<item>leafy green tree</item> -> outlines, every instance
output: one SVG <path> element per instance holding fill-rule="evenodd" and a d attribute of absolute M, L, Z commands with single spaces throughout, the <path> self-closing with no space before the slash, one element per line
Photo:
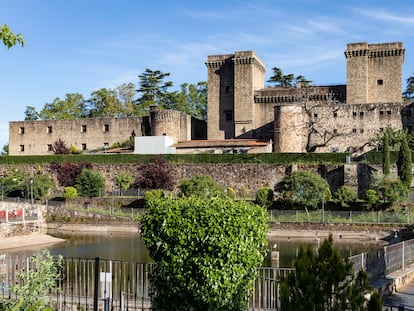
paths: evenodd
<path fill-rule="evenodd" d="M 281 68 L 275 67 L 273 69 L 272 67 L 273 74 L 269 79 L 267 82 L 273 83 L 278 86 L 285 87 L 292 87 L 300 83 L 305 86 L 311 85 L 311 81 L 307 80 L 304 76 L 300 75 L 296 77 L 292 74 L 283 75 Z"/>
<path fill-rule="evenodd" d="M 275 185 L 275 191 L 280 193 L 282 198 L 283 202 L 292 206 L 296 206 L 298 205 L 307 207 L 311 209 L 317 209 L 319 205 L 322 201 L 322 197 L 325 196 L 325 201 L 330 200 L 330 194 L 329 185 L 326 180 L 313 172 L 303 171 L 296 171 L 284 177 L 283 180 Z"/>
<path fill-rule="evenodd" d="M 53 103 L 46 103 L 42 109 L 39 113 L 40 119 L 45 120 L 71 119 L 76 118 L 81 118 L 86 116 L 85 105 L 85 101 L 82 95 L 77 93 L 67 93 L 65 99 L 63 100 L 58 97 L 54 99 Z"/>
<path fill-rule="evenodd" d="M 1 178 L 2 190 L 2 194 L 6 195 L 7 196 L 12 196 L 17 197 L 21 195 L 21 184 L 24 178 L 24 173 L 23 171 L 16 168 L 10 167 L 12 168 L 9 168 L 6 174 Z"/>
<path fill-rule="evenodd" d="M 344 185 L 342 186 L 336 190 L 333 196 L 333 201 L 341 205 L 341 207 L 348 208 L 350 207 L 350 203 L 354 202 L 357 198 L 357 194 L 355 192 L 351 187 Z"/>
<path fill-rule="evenodd" d="M 386 176 L 390 176 L 391 169 L 390 158 L 389 135 L 384 135 L 384 142 L 382 154 L 382 162 L 383 174 Z"/>
<path fill-rule="evenodd" d="M 273 204 L 274 194 L 273 190 L 269 188 L 263 187 L 265 188 L 260 188 L 256 193 L 256 200 L 255 200 L 257 204 L 266 208 L 268 208 Z"/>
<path fill-rule="evenodd" d="M 379 195 L 376 190 L 372 189 L 369 189 L 365 194 L 365 200 L 368 204 L 370 209 L 374 207 L 379 203 L 380 199 Z"/>
<path fill-rule="evenodd" d="M 381 295 L 377 292 L 373 292 L 369 301 L 368 302 L 367 307 L 367 311 L 382 311 L 383 309 L 383 301 Z"/>
<path fill-rule="evenodd" d="M 211 177 L 203 175 L 199 175 L 188 179 L 184 179 L 181 181 L 179 186 L 181 195 L 186 197 L 191 196 L 197 196 L 203 198 L 210 198 L 220 196 L 225 196 L 225 189 L 221 185 L 214 181 Z"/>
<path fill-rule="evenodd" d="M 31 310 L 35 311 L 39 310 L 54 310 L 54 301 L 53 297 L 59 292 L 57 286 L 60 276 L 60 271 L 63 266 L 63 259 L 61 255 L 55 260 L 48 250 L 43 250 L 31 257 L 32 268 L 27 271 L 23 271 L 18 275 L 23 281 L 22 283 L 11 287 L 11 291 L 16 294 L 17 300 L 11 302 L 10 310 L 16 311 Z"/>
<path fill-rule="evenodd" d="M 67 186 L 69 187 L 65 187 L 64 190 L 63 196 L 65 200 L 68 200 L 73 199 L 78 197 L 77 191 L 75 187 Z"/>
<path fill-rule="evenodd" d="M 385 178 L 383 182 L 379 187 L 377 190 L 380 194 L 383 201 L 383 202 L 387 202 L 391 203 L 396 202 L 402 202 L 406 200 L 409 192 L 407 187 L 399 180 L 393 180 L 386 178 Z"/>
<path fill-rule="evenodd" d="M 411 186 L 412 178 L 412 156 L 410 148 L 409 148 L 407 139 L 404 136 L 401 143 L 397 161 L 398 175 L 402 183 L 408 188 Z"/>
<path fill-rule="evenodd" d="M 179 111 L 187 114 L 199 119 L 206 120 L 207 118 L 207 82 L 199 82 L 196 84 L 189 84 L 185 83 L 180 86 L 181 90 L 175 94 L 174 99 L 170 107 Z"/>
<path fill-rule="evenodd" d="M 8 143 L 4 145 L 3 146 L 3 147 L 0 155 L 3 156 L 9 155 L 9 145 Z"/>
<path fill-rule="evenodd" d="M 281 284 L 281 311 L 305 311 L 312 310 L 316 311 L 337 310 L 364 310 L 364 295 L 372 289 L 367 280 L 367 276 L 365 272 L 359 272 L 355 278 L 352 267 L 352 264 L 347 258 L 343 259 L 339 253 L 333 249 L 333 239 L 331 234 L 321 245 L 316 254 L 311 244 L 305 249 L 301 248 L 295 263 L 295 272 L 288 276 Z"/>
<path fill-rule="evenodd" d="M 16 45 L 19 45 L 24 46 L 25 44 L 25 40 L 22 34 L 17 34 L 13 33 L 9 27 L 5 24 L 2 26 L 0 26 L 0 39 L 3 43 L 8 49 Z"/>
<path fill-rule="evenodd" d="M 134 98 L 136 93 L 135 86 L 133 83 L 124 83 L 126 84 L 122 84 L 115 89 L 117 98 L 120 103 L 120 110 L 118 114 L 115 116 L 120 117 L 133 116 L 134 114 L 135 108 L 135 100 Z"/>
<path fill-rule="evenodd" d="M 174 85 L 169 81 L 163 81 L 171 74 L 167 73 L 164 73 L 158 70 L 153 71 L 153 70 L 147 68 L 144 73 L 139 75 L 139 87 L 137 91 L 140 95 L 137 101 L 136 111 L 136 115 L 141 116 L 148 115 L 149 111 L 149 107 L 155 105 L 162 109 L 170 107 L 174 93 L 167 90 Z"/>
<path fill-rule="evenodd" d="M 33 175 L 32 180 L 33 183 L 31 187 L 30 184 L 30 178 L 23 181 L 23 189 L 24 193 L 30 194 L 28 197 L 32 196 L 31 195 L 30 192 L 33 191 L 33 198 L 37 200 L 46 198 L 51 190 L 55 188 L 55 182 L 53 178 L 49 176 L 44 174 L 39 173 Z"/>
<path fill-rule="evenodd" d="M 85 168 L 84 168 L 80 176 L 76 179 L 76 183 L 75 187 L 79 195 L 85 197 L 98 197 L 105 188 L 105 180 L 101 174 L 97 171 Z"/>
<path fill-rule="evenodd" d="M 248 292 L 251 288 L 259 267 L 263 261 L 267 245 L 266 235 L 268 230 L 268 214 L 262 207 L 243 201 L 234 201 L 228 198 L 219 198 L 209 199 L 192 196 L 188 197 L 169 197 L 158 199 L 150 204 L 142 220 L 141 235 L 155 263 L 151 277 L 151 295 L 152 305 L 155 310 L 246 310 L 247 306 Z"/>
<path fill-rule="evenodd" d="M 131 185 L 133 180 L 133 176 L 131 173 L 123 171 L 120 171 L 116 176 L 115 183 L 117 188 L 121 190 L 121 191 L 125 191 L 129 189 Z"/>
<path fill-rule="evenodd" d="M 91 97 L 86 102 L 88 106 L 87 111 L 88 117 L 115 117 L 123 114 L 122 109 L 121 103 L 117 97 L 117 93 L 116 90 L 106 89 L 107 88 L 102 88 L 98 90 L 91 93 Z"/>

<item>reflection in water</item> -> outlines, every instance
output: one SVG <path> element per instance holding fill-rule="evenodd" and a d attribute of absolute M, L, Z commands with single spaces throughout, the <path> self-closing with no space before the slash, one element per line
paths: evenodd
<path fill-rule="evenodd" d="M 45 248 L 49 249 L 52 255 L 61 255 L 65 257 L 82 258 L 96 258 L 118 260 L 131 262 L 148 263 L 152 261 L 143 241 L 135 234 L 119 234 L 115 235 L 105 234 L 94 235 L 68 234 L 54 234 L 52 235 L 66 240 L 60 243 L 49 245 Z M 263 265 L 268 266 L 292 267 L 300 247 L 307 247 L 308 244 L 312 244 L 316 251 L 317 245 L 314 239 L 283 239 L 273 238 L 269 240 L 269 250 L 268 255 Z M 334 245 L 343 257 L 355 255 L 364 252 L 372 253 L 382 249 L 383 245 L 375 242 L 357 243 L 338 242 Z M 26 250 L 12 250 L 8 253 L 23 255 L 31 255 L 45 246 L 39 246 L 37 249 L 33 248 Z M 280 255 L 278 264 L 271 261 L 271 250 L 278 250 Z"/>

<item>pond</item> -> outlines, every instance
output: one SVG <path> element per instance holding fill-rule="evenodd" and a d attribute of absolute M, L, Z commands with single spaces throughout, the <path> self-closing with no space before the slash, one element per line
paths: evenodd
<path fill-rule="evenodd" d="M 102 259 L 108 259 L 133 262 L 148 263 L 152 261 L 148 251 L 142 239 L 136 234 L 99 234 L 93 235 L 89 234 L 85 235 L 79 234 L 61 234 L 55 233 L 54 236 L 65 239 L 65 241 L 45 247 L 38 246 L 22 250 L 18 249 L 10 251 L 9 253 L 18 254 L 23 256 L 30 255 L 42 248 L 48 248 L 53 255 L 61 255 L 65 257 L 84 258 L 93 258 L 98 257 Z M 300 248 L 311 244 L 316 250 L 318 246 L 316 239 L 301 239 L 271 238 L 269 241 L 269 253 L 263 265 L 268 266 L 292 267 Z M 354 244 L 352 241 L 346 242 L 335 242 L 335 248 L 340 252 L 342 256 L 351 256 L 363 252 L 374 253 L 383 248 L 383 244 L 372 241 L 364 243 L 360 242 Z M 272 249 L 279 251 L 279 262 L 272 261 L 270 254 Z"/>

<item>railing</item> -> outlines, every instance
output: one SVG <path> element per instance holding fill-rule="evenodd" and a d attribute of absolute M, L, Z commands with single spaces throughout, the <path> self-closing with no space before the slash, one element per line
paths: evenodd
<path fill-rule="evenodd" d="M 9 201 L 0 205 L 0 222 L 7 223 L 24 223 L 35 222 L 39 221 L 39 207 L 26 201 L 23 200 L 18 202 L 11 202 Z"/>
<path fill-rule="evenodd" d="M 414 263 L 414 239 L 405 241 L 384 247 L 385 256 L 386 274 L 388 274 L 399 270 L 403 270 L 408 265 Z"/>
<path fill-rule="evenodd" d="M 58 286 L 62 291 L 54 298 L 56 310 L 95 310 L 94 305 L 101 310 L 150 310 L 151 306 L 149 294 L 150 285 L 149 278 L 152 268 L 152 264 L 148 264 L 108 260 L 72 258 L 65 258 L 60 281 Z M 254 284 L 248 304 L 251 310 L 277 310 L 279 299 L 279 283 L 281 278 L 286 276 L 295 269 L 283 268 L 267 268 L 261 267 Z M 8 289 L 11 284 L 19 284 L 23 281 L 17 277 L 16 272 L 31 269 L 30 257 L 20 257 L 16 255 L 1 255 L 0 260 L 0 294 L 5 298 L 14 298 Z"/>

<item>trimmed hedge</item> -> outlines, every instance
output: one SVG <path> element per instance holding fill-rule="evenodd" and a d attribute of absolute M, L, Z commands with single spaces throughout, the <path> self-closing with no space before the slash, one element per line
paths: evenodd
<path fill-rule="evenodd" d="M 345 163 L 347 153 L 257 153 L 255 154 L 171 154 L 159 155 L 170 163 L 180 163 L 184 164 L 193 163 L 197 164 L 202 163 L 248 163 L 279 164 L 294 164 L 298 163 L 315 164 L 341 164 Z M 33 164 L 62 163 L 66 162 L 77 163 L 82 162 L 111 164 L 118 163 L 146 163 L 158 155 L 119 154 L 81 154 L 79 155 L 46 155 L 24 156 L 0 156 L 0 164 Z"/>

